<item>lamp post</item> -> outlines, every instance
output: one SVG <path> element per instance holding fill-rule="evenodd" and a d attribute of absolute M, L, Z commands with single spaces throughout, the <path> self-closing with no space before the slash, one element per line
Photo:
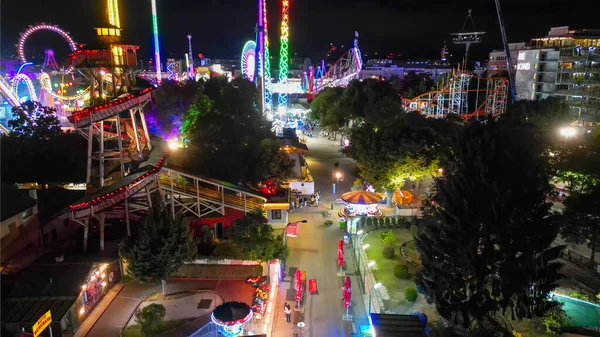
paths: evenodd
<path fill-rule="evenodd" d="M 368 315 L 370 315 L 371 311 L 372 296 L 372 292 L 376 289 L 380 288 L 382 285 L 382 283 L 381 282 L 377 282 L 372 288 L 369 293 L 369 302 Z"/>
<path fill-rule="evenodd" d="M 336 183 L 339 184 L 339 181 L 342 176 L 342 173 L 338 171 L 334 172 L 332 180 L 332 190 L 333 194 L 331 202 L 331 210 L 333 210 L 333 208 L 336 192 Z"/>

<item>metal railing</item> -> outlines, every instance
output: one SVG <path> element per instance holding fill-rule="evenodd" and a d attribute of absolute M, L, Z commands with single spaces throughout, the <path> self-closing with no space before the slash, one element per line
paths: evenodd
<path fill-rule="evenodd" d="M 210 322 L 194 332 L 194 333 L 190 334 L 189 337 L 215 337 L 218 335 L 218 331 L 217 327 L 214 323 Z"/>

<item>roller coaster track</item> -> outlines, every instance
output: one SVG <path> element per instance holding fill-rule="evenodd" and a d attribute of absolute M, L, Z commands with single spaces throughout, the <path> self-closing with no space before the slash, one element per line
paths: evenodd
<path fill-rule="evenodd" d="M 21 105 L 19 98 L 16 96 L 12 89 L 12 87 L 0 74 L 0 95 L 5 98 L 12 107 L 17 107 Z"/>
<path fill-rule="evenodd" d="M 508 96 L 508 80 L 504 78 L 480 78 L 469 72 L 454 71 L 449 81 L 438 90 L 425 93 L 410 99 L 402 98 L 402 103 L 406 111 L 417 111 L 429 117 L 436 117 L 440 118 L 452 113 L 459 115 L 463 119 L 468 120 L 471 118 L 481 116 L 491 116 L 496 117 L 505 112 Z M 472 89 L 473 80 L 477 83 L 476 87 Z"/>
<path fill-rule="evenodd" d="M 312 78 L 306 79 L 309 84 L 308 93 L 316 93 L 326 87 L 346 86 L 349 82 L 357 77 L 363 66 L 361 53 L 358 47 L 358 33 L 355 33 L 354 46 L 349 50 L 331 67 L 329 69 L 322 78 L 318 79 Z M 311 72 L 310 76 L 314 76 L 312 72 Z"/>

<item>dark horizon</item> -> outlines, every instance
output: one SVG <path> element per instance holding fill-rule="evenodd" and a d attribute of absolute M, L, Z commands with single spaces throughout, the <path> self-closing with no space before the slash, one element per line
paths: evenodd
<path fill-rule="evenodd" d="M 469 9 L 473 9 L 476 30 L 487 32 L 482 43 L 472 47 L 471 59 L 484 60 L 491 50 L 502 48 L 494 1 L 459 0 L 451 1 L 432 0 L 426 3 L 415 0 L 398 1 L 382 0 L 371 1 L 357 0 L 292 0 L 290 10 L 290 54 L 309 58 L 313 52 L 326 52 L 330 43 L 347 48 L 351 45 L 355 29 L 360 35 L 359 44 L 363 53 L 372 58 L 376 52 L 383 57 L 389 53 L 401 54 L 403 59 L 414 58 L 438 59 L 445 40 L 454 59 L 460 59 L 464 53 L 464 46 L 453 45 L 451 34 L 461 30 Z M 210 58 L 230 58 L 240 54 L 244 41 L 253 39 L 256 19 L 256 1 L 212 0 L 200 3 L 177 0 L 158 0 L 158 12 L 162 61 L 168 57 L 182 58 L 187 49 L 187 34 L 192 34 L 194 55 L 201 53 Z M 43 0 L 3 2 L 0 18 L 2 23 L 0 56 L 15 54 L 19 34 L 29 26 L 43 22 L 55 24 L 68 31 L 77 42 L 90 43 L 94 37 L 93 25 L 105 20 L 105 1 L 97 0 L 79 3 L 63 0 L 55 0 L 49 8 Z M 593 28 L 595 11 L 579 10 L 565 13 L 559 10 L 565 2 L 556 0 L 506 0 L 502 3 L 509 42 L 524 42 L 534 37 L 545 36 L 551 27 L 568 25 L 573 28 Z M 153 56 L 150 1 L 121 1 L 120 5 L 124 42 L 141 45 L 140 53 L 144 60 Z M 56 49 L 58 62 L 67 52 L 66 45 L 50 33 L 40 33 L 33 35 L 28 49 L 38 55 L 48 48 Z M 278 58 L 280 1 L 267 0 L 269 8 L 269 35 L 272 56 Z M 568 4 L 573 8 L 585 8 L 592 2 L 587 0 L 574 0 Z"/>

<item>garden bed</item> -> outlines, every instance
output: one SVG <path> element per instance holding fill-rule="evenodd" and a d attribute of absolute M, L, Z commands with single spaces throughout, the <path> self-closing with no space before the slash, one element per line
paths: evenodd
<path fill-rule="evenodd" d="M 121 333 L 121 337 L 143 337 L 141 330 L 141 326 L 137 324 L 133 324 L 135 325 L 130 325 L 124 328 Z M 181 319 L 177 320 L 165 321 L 163 327 L 162 331 L 159 333 L 163 333 L 176 328 L 189 322 L 196 318 L 189 318 L 187 319 Z"/>
<path fill-rule="evenodd" d="M 405 252 L 409 258 L 418 263 L 412 263 L 406 260 L 402 255 L 399 248 L 405 243 L 414 240 L 413 234 L 407 229 L 393 228 L 395 229 L 384 229 L 371 232 L 365 238 L 363 243 L 370 245 L 366 252 L 369 261 L 376 261 L 376 267 L 373 271 L 376 280 L 385 286 L 389 295 L 390 299 L 385 301 L 385 307 L 392 312 L 402 314 L 410 314 L 416 311 L 425 313 L 428 317 L 430 321 L 434 321 L 438 318 L 433 305 L 428 305 L 423 295 L 419 294 L 415 302 L 410 302 L 405 299 L 405 292 L 408 287 L 416 288 L 415 280 L 417 277 L 420 265 L 418 264 L 419 258 L 414 241 L 406 245 Z M 382 253 L 384 245 L 381 239 L 381 234 L 390 230 L 393 232 L 396 238 L 396 242 L 393 246 L 394 250 L 394 257 L 391 259 L 385 258 Z M 399 264 L 403 264 L 407 266 L 408 272 L 408 277 L 404 279 L 397 278 L 394 274 L 394 267 Z"/>

